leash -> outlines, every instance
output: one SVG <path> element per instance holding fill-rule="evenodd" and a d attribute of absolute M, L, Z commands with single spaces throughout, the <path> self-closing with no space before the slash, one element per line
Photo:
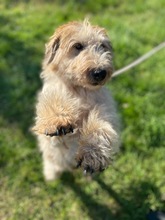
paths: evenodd
<path fill-rule="evenodd" d="M 112 77 L 115 77 L 125 72 L 141 63 L 156 53 L 160 50 L 164 48 L 165 46 L 165 42 L 163 42 L 157 46 L 145 54 L 140 57 L 139 58 L 128 65 L 118 70 L 113 73 Z"/>

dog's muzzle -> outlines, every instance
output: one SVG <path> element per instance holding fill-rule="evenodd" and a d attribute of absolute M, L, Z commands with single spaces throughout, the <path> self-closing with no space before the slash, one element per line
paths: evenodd
<path fill-rule="evenodd" d="M 107 73 L 107 71 L 103 69 L 94 69 L 90 71 L 89 74 L 89 79 L 91 83 L 91 84 L 95 85 L 99 85 L 106 77 Z"/>

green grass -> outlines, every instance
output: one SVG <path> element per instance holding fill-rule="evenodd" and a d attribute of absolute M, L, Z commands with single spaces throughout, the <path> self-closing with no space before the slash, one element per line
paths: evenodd
<path fill-rule="evenodd" d="M 0 7 L 0 98 L 0 179 L 0 219 L 13 220 L 24 220 L 83 219 L 107 220 L 111 219 L 126 220 L 143 220 L 150 209 L 165 211 L 165 181 L 164 177 L 165 165 L 165 103 L 164 99 L 165 91 L 164 61 L 165 51 L 161 51 L 140 65 L 124 74 L 112 80 L 108 86 L 112 90 L 117 103 L 122 125 L 122 148 L 113 165 L 103 173 L 96 177 L 91 181 L 85 178 L 80 170 L 76 170 L 74 174 L 65 173 L 60 179 L 51 183 L 45 183 L 42 174 L 42 163 L 41 156 L 38 151 L 35 138 L 30 134 L 29 129 L 33 123 L 36 94 L 41 85 L 39 76 L 44 49 L 44 44 L 57 26 L 71 20 L 81 20 L 88 15 L 92 23 L 100 25 L 106 28 L 113 44 L 115 57 L 115 69 L 121 68 L 163 41 L 165 35 L 164 22 L 164 10 L 165 4 L 163 0 L 133 1 L 105 0 L 73 1 L 22 1 L 0 0 Z"/>

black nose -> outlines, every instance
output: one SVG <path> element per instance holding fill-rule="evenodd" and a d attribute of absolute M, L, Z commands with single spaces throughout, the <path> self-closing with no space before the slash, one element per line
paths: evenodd
<path fill-rule="evenodd" d="M 90 71 L 90 76 L 91 80 L 95 83 L 98 83 L 104 80 L 106 76 L 106 70 L 102 69 L 95 69 Z"/>

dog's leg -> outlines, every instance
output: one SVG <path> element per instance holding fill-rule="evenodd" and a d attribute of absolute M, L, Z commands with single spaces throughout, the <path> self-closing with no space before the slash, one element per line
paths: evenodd
<path fill-rule="evenodd" d="M 117 132 L 115 131 L 115 127 L 114 114 L 113 117 L 113 121 L 111 124 L 111 117 L 108 117 L 107 118 L 108 114 L 104 108 L 100 107 L 95 107 L 94 109 L 90 111 L 88 118 L 86 122 L 84 122 L 83 127 L 81 133 L 80 142 L 80 146 L 78 150 L 77 157 L 77 163 L 78 161 L 77 167 L 81 166 L 84 170 L 84 172 L 89 172 L 91 173 L 104 170 L 109 165 L 111 161 L 115 151 L 117 151 L 118 145 L 117 140 L 118 140 L 117 136 Z"/>
<path fill-rule="evenodd" d="M 44 134 L 50 136 L 61 136 L 71 132 L 73 133 L 73 129 L 75 128 L 78 115 L 78 111 L 77 109 L 79 106 L 76 99 L 73 98 L 65 94 L 61 94 L 61 95 L 54 92 L 48 93 L 40 93 L 39 98 L 37 106 L 37 115 L 35 125 L 33 128 L 33 131 L 38 134 Z"/>
<path fill-rule="evenodd" d="M 43 155 L 43 164 L 44 168 L 43 170 L 44 176 L 47 181 L 50 181 L 55 179 L 59 177 L 63 170 L 62 170 L 60 166 L 59 166 L 53 161 L 52 161 L 48 158 L 47 157 L 44 153 Z"/>
<path fill-rule="evenodd" d="M 54 137 L 50 137 L 43 135 L 39 135 L 37 136 L 39 148 L 42 153 L 43 161 L 43 172 L 45 179 L 45 180 L 50 181 L 56 179 L 60 176 L 62 172 L 66 170 L 70 170 L 70 167 L 68 161 L 70 160 L 66 160 L 66 158 L 68 159 L 70 155 L 67 155 L 70 153 L 69 149 L 66 149 L 66 148 L 60 140 L 59 138 Z"/>

